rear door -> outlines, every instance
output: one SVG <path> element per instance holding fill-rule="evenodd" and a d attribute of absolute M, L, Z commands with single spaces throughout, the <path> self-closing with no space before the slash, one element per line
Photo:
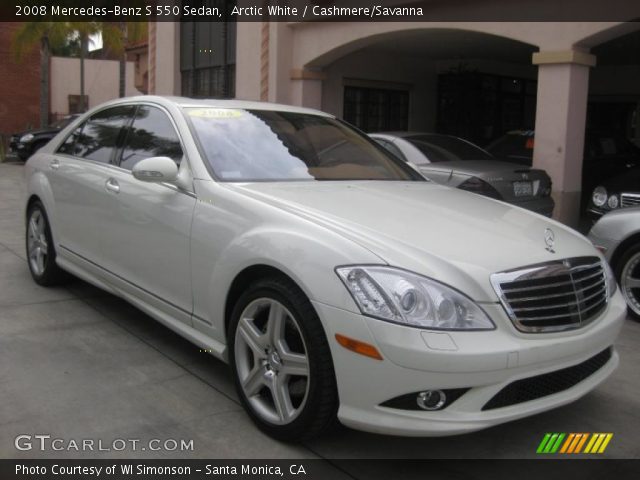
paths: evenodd
<path fill-rule="evenodd" d="M 126 125 L 130 122 L 134 107 L 129 105 L 120 105 L 107 108 L 97 112 L 72 132 L 58 148 L 49 167 L 49 176 L 55 202 L 55 226 L 61 254 L 77 261 L 79 257 L 99 265 L 104 265 L 106 244 L 104 242 L 105 235 L 114 225 L 115 216 L 109 200 L 112 193 L 108 180 L 115 169 L 116 154 Z"/>

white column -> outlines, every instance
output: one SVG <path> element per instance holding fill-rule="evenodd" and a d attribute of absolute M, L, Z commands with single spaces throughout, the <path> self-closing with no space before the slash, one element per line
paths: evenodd
<path fill-rule="evenodd" d="M 325 76 L 321 71 L 302 69 L 291 69 L 291 80 L 290 101 L 294 105 L 322 110 L 322 82 Z"/>
<path fill-rule="evenodd" d="M 155 89 L 154 93 L 158 95 L 180 95 L 181 91 L 180 70 L 179 22 L 162 22 L 160 21 L 156 23 L 156 36 L 155 40 L 156 44 L 155 55 Z"/>
<path fill-rule="evenodd" d="M 580 212 L 581 184 L 588 91 L 589 68 L 595 65 L 595 57 L 587 53 L 575 51 L 541 52 L 533 54 L 533 63 L 539 65 L 533 166 L 547 171 L 553 182 L 552 194 L 556 204 L 553 217 L 570 226 L 577 226 Z"/>
<path fill-rule="evenodd" d="M 261 48 L 268 48 L 268 45 L 261 45 L 261 22 L 237 22 L 236 49 L 236 98 L 244 100 L 251 100 L 255 101 L 260 100 L 261 84 Z"/>

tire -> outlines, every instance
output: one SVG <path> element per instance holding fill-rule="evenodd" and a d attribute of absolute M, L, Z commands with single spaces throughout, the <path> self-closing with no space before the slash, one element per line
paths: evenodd
<path fill-rule="evenodd" d="M 25 238 L 25 242 L 27 257 L 27 261 L 31 275 L 35 282 L 42 286 L 53 286 L 62 284 L 66 282 L 70 279 L 70 275 L 59 267 L 56 262 L 56 253 L 50 227 L 49 222 L 45 209 L 40 201 L 35 201 L 30 206 L 27 213 L 27 222 Z"/>
<path fill-rule="evenodd" d="M 635 283 L 636 287 L 631 286 L 631 281 L 640 281 L 640 244 L 636 244 L 627 249 L 616 263 L 615 273 L 620 289 L 627 304 L 630 316 L 637 321 L 640 321 L 640 283 Z"/>
<path fill-rule="evenodd" d="M 285 441 L 297 441 L 313 438 L 337 423 L 338 395 L 332 359 L 325 333 L 317 314 L 304 293 L 288 279 L 275 277 L 257 281 L 242 294 L 233 310 L 228 333 L 229 357 L 237 392 L 243 406 L 259 429 L 277 439 Z"/>

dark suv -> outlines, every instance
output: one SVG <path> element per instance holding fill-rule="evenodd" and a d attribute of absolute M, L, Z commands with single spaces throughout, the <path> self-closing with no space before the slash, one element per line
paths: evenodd
<path fill-rule="evenodd" d="M 26 160 L 38 150 L 49 142 L 56 134 L 79 116 L 76 114 L 66 116 L 46 127 L 41 129 L 34 129 L 14 134 L 11 137 L 9 146 L 10 152 L 15 154 L 22 160 Z"/>
<path fill-rule="evenodd" d="M 613 132 L 593 131 L 587 130 L 585 138 L 584 157 L 582 179 L 582 206 L 586 209 L 594 189 L 604 181 L 614 176 L 623 174 L 631 168 L 640 166 L 640 149 L 620 134 Z M 486 149 L 495 156 L 499 157 L 504 160 L 527 166 L 532 165 L 534 142 L 534 130 L 517 130 L 512 131 L 490 144 Z"/>

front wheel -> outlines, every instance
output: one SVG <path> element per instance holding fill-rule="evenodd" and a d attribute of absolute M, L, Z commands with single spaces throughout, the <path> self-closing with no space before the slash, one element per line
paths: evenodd
<path fill-rule="evenodd" d="M 259 428 L 275 438 L 290 441 L 315 437 L 335 422 L 338 402 L 334 370 L 327 340 L 318 316 L 306 296 L 292 283 L 284 279 L 273 278 L 260 281 L 251 286 L 239 299 L 232 314 L 229 333 L 230 361 L 238 394 L 246 410 Z"/>
<path fill-rule="evenodd" d="M 624 252 L 617 264 L 615 273 L 619 283 L 621 291 L 626 301 L 630 315 L 636 320 L 640 320 L 640 244 L 633 246 Z"/>
<path fill-rule="evenodd" d="M 45 286 L 51 286 L 63 283 L 69 279 L 69 275 L 56 264 L 56 253 L 47 215 L 41 201 L 35 201 L 30 205 L 27 215 L 26 242 L 26 250 L 29 269 L 34 281 L 40 285 Z"/>

